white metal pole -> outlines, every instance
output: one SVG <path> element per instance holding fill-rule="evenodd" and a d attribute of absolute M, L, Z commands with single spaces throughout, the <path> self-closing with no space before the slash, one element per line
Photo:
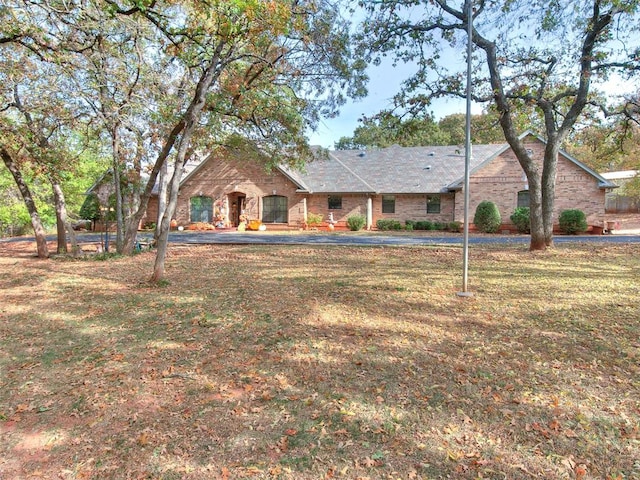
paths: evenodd
<path fill-rule="evenodd" d="M 464 186 L 464 219 L 463 262 L 463 274 L 462 291 L 457 294 L 460 296 L 472 296 L 468 289 L 468 270 L 469 248 L 469 202 L 470 194 L 469 190 L 470 182 L 470 162 L 472 153 L 471 142 L 471 84 L 472 62 L 472 32 L 473 34 L 472 21 L 473 10 L 472 7 L 472 0 L 465 0 L 465 8 L 467 19 L 467 34 L 468 38 L 467 47 L 467 65 L 466 110 L 465 141 L 465 163 Z"/>

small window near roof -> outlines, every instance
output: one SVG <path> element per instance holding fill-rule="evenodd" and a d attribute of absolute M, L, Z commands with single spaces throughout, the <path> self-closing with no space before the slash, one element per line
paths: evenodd
<path fill-rule="evenodd" d="M 330 195 L 328 197 L 328 208 L 331 210 L 337 210 L 342 209 L 342 196 Z"/>
<path fill-rule="evenodd" d="M 429 195 L 431 196 L 427 196 L 427 213 L 432 214 L 436 214 L 440 213 L 441 209 L 441 202 L 440 195 Z"/>
<path fill-rule="evenodd" d="M 530 200 L 529 191 L 527 190 L 523 190 L 518 192 L 517 197 L 517 207 L 527 207 L 527 209 L 530 205 Z"/>
<path fill-rule="evenodd" d="M 395 213 L 395 196 L 391 195 L 383 195 L 382 198 L 382 213 Z"/>

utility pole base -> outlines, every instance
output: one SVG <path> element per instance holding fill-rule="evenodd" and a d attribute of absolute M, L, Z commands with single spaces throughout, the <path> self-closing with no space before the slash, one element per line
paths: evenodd
<path fill-rule="evenodd" d="M 459 297 L 463 297 L 466 298 L 474 296 L 472 292 L 458 292 L 455 294 Z"/>

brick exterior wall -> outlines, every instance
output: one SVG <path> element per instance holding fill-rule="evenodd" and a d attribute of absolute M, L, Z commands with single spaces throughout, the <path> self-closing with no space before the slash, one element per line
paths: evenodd
<path fill-rule="evenodd" d="M 435 222 L 449 222 L 453 220 L 454 194 L 441 194 L 441 210 L 439 214 L 431 213 L 427 214 L 427 194 L 414 195 L 395 195 L 395 213 L 382 213 L 382 195 L 372 195 L 373 227 L 379 219 L 394 219 L 403 223 L 407 220 L 427 220 Z M 336 222 L 345 222 L 349 216 L 358 214 L 366 216 L 368 195 L 342 195 L 342 208 L 337 210 L 328 210 L 328 195 L 324 194 L 308 196 L 308 212 L 323 214 L 326 221 L 331 211 Z"/>
<path fill-rule="evenodd" d="M 232 162 L 217 158 L 210 158 L 190 175 L 182 184 L 174 217 L 179 225 L 188 225 L 191 221 L 191 198 L 200 196 L 211 197 L 214 202 L 226 202 L 230 226 L 237 226 L 238 207 L 242 200 L 244 212 L 251 219 L 262 219 L 263 197 L 275 195 L 288 197 L 288 223 L 295 225 L 303 220 L 303 195 L 296 193 L 296 185 L 278 171 L 268 172 L 260 165 L 247 161 L 236 161 Z M 157 214 L 157 199 L 149 204 L 149 214 L 155 215 L 147 220 L 154 221 Z"/>
<path fill-rule="evenodd" d="M 328 209 L 328 201 L 329 195 L 325 194 L 318 194 L 316 195 L 309 195 L 307 201 L 307 208 L 308 212 L 316 214 L 322 214 L 325 221 L 329 218 L 329 213 L 333 213 L 333 218 L 335 222 L 346 222 L 348 217 L 354 215 L 366 215 L 367 203 L 367 196 L 354 194 L 352 195 L 341 195 L 342 199 L 342 208 L 338 209 Z"/>
<path fill-rule="evenodd" d="M 287 197 L 288 223 L 278 224 L 283 227 L 300 227 L 304 221 L 305 201 L 307 212 L 323 215 L 325 222 L 331 212 L 335 221 L 344 224 L 349 216 L 356 214 L 367 215 L 368 194 L 342 194 L 342 209 L 328 210 L 328 194 L 309 195 L 297 193 L 295 184 L 279 171 L 268 172 L 261 166 L 249 161 L 229 161 L 212 157 L 191 174 L 182 184 L 175 216 L 179 225 L 188 225 L 191 220 L 191 198 L 201 195 L 212 198 L 213 202 L 228 202 L 229 226 L 237 226 L 238 208 L 242 202 L 246 213 L 250 219 L 262 220 L 264 197 L 274 195 Z M 473 174 L 470 179 L 470 216 L 474 215 L 477 205 L 484 200 L 494 201 L 499 207 L 503 223 L 510 224 L 510 217 L 517 205 L 518 192 L 526 188 L 526 178 L 512 150 L 508 150 Z M 559 159 L 554 217 L 556 223 L 559 213 L 564 209 L 577 208 L 584 211 L 590 224 L 600 224 L 604 216 L 605 191 L 598 187 L 598 181 L 562 155 Z M 372 215 L 374 228 L 378 219 L 394 219 L 403 223 L 407 220 L 440 222 L 463 221 L 464 196 L 461 192 L 440 194 L 440 213 L 427 213 L 427 194 L 395 194 L 395 213 L 382 213 L 382 195 L 372 195 Z M 151 198 L 144 222 L 155 222 L 157 214 L 157 198 Z M 527 145 L 542 162 L 544 144 L 533 138 Z"/>
<path fill-rule="evenodd" d="M 470 200 L 469 211 L 472 218 L 479 203 L 485 200 L 493 201 L 499 208 L 503 224 L 511 224 L 510 217 L 517 206 L 518 192 L 527 189 L 526 177 L 514 153 L 509 149 L 470 176 Z M 557 223 L 560 212 L 567 209 L 580 209 L 586 214 L 588 224 L 601 225 L 604 216 L 605 190 L 599 188 L 597 180 L 561 154 L 558 160 L 556 183 L 556 194 L 554 208 L 554 223 Z M 533 151 L 534 158 L 538 159 L 541 169 L 544 155 L 544 144 L 536 139 L 531 139 L 525 146 Z M 464 216 L 464 195 L 461 190 L 456 196 L 455 219 L 461 221 Z"/>

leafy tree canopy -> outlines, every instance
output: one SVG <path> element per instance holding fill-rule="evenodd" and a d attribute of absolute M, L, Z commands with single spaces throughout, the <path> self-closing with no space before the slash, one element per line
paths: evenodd
<path fill-rule="evenodd" d="M 436 98 L 447 96 L 466 97 L 469 83 L 469 93 L 475 102 L 490 104 L 495 109 L 506 140 L 513 150 L 527 177 L 530 189 L 531 227 L 531 250 L 542 250 L 553 244 L 554 201 L 558 151 L 590 104 L 607 116 L 618 115 L 633 116 L 637 109 L 633 104 L 626 104 L 624 109 L 610 109 L 599 93 L 611 77 L 634 78 L 640 71 L 640 48 L 637 40 L 640 33 L 639 0 L 583 0 L 579 1 L 511 0 L 496 1 L 476 0 L 457 1 L 443 0 L 389 0 L 382 2 L 359 2 L 369 15 L 361 24 L 360 45 L 363 57 L 376 64 L 389 54 L 397 62 L 406 62 L 416 66 L 415 73 L 406 80 L 395 98 L 395 105 L 404 111 L 419 114 Z M 527 151 L 519 134 L 516 116 L 528 111 L 541 120 L 546 145 L 542 167 Z M 468 39 L 475 48 L 464 59 Z M 467 82 L 467 67 L 471 74 L 471 82 Z"/>
<path fill-rule="evenodd" d="M 409 115 L 404 116 L 390 111 L 383 111 L 371 117 L 364 117 L 359 120 L 360 124 L 354 131 L 353 136 L 340 138 L 335 144 L 337 150 L 373 148 L 384 148 L 394 144 L 408 147 L 413 146 L 448 145 L 463 145 L 465 141 L 465 130 L 466 118 L 465 114 L 450 114 L 437 121 L 432 114 L 415 116 Z M 496 114 L 491 112 L 478 115 L 473 115 L 471 120 L 472 142 L 478 144 L 503 143 L 505 139 Z M 519 120 L 519 128 L 523 131 L 532 128 L 527 116 L 522 116 Z"/>

